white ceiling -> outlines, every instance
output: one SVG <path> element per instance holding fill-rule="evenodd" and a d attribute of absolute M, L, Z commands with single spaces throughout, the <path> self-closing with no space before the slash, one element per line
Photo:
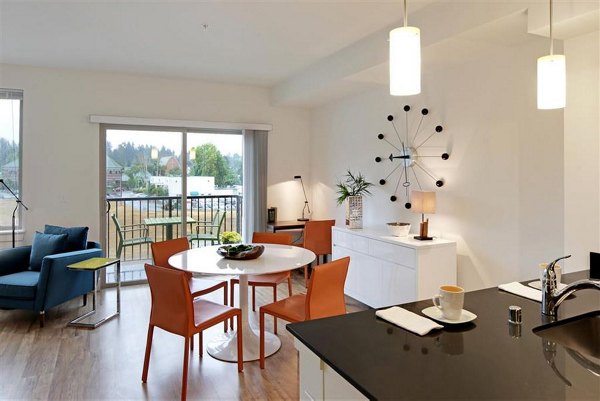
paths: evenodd
<path fill-rule="evenodd" d="M 89 70 L 114 71 L 170 77 L 265 86 L 271 88 L 272 103 L 309 107 L 363 90 L 371 85 L 387 84 L 387 39 L 389 30 L 402 24 L 403 0 L 262 0 L 258 1 L 126 0 L 83 0 L 55 1 L 0 0 L 0 63 Z M 531 33 L 546 35 L 548 31 L 548 0 L 409 0 L 409 22 L 421 28 L 425 64 L 434 69 L 441 63 L 464 62 L 470 57 L 498 46 L 511 46 L 531 40 Z M 600 0 L 555 0 L 555 37 L 563 38 L 599 29 Z"/>
<path fill-rule="evenodd" d="M 0 5 L 0 61 L 5 63 L 68 68 L 119 71 L 173 77 L 196 78 L 208 80 L 271 86 L 286 79 L 298 71 L 380 29 L 402 19 L 402 0 L 388 1 L 230 1 L 2 1 Z M 415 4 L 411 10 L 418 9 L 423 4 Z"/>

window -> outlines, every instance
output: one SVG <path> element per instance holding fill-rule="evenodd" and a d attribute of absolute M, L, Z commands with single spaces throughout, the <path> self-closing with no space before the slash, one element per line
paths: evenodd
<path fill-rule="evenodd" d="M 6 186 L 8 186 L 20 199 L 21 195 L 21 156 L 22 152 L 21 145 L 22 136 L 23 94 L 23 90 L 7 89 L 0 89 L 0 177 L 3 181 L 5 185 L 0 185 L 0 230 L 10 230 L 12 227 L 12 214 L 15 207 L 15 199 Z M 16 215 L 16 229 L 22 229 L 20 208 Z"/>

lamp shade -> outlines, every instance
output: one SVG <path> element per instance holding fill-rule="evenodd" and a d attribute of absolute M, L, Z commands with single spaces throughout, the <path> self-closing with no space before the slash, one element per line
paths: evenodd
<path fill-rule="evenodd" d="M 419 94 L 421 91 L 421 58 L 420 35 L 420 28 L 404 26 L 392 30 L 389 34 L 389 48 L 390 90 L 390 94 L 396 96 L 405 96 Z"/>
<path fill-rule="evenodd" d="M 548 55 L 537 59 L 537 109 L 553 109 L 564 108 L 566 104 L 566 63 L 564 55 Z"/>
<path fill-rule="evenodd" d="M 436 209 L 436 192 L 412 191 L 411 198 L 411 203 L 412 205 L 411 210 L 416 213 L 426 214 L 430 214 L 435 213 Z"/>

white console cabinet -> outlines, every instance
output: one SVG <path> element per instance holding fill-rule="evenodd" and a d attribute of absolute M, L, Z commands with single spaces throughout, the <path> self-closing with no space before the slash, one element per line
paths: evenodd
<path fill-rule="evenodd" d="M 353 230 L 340 227 L 332 227 L 333 259 L 350 256 L 350 264 L 345 286 L 345 294 L 374 308 L 378 308 L 430 298 L 438 292 L 438 286 L 445 284 L 456 284 L 456 243 L 448 240 L 438 239 L 427 241 L 416 240 L 411 237 L 396 237 L 389 235 L 386 231 L 366 228 Z"/>

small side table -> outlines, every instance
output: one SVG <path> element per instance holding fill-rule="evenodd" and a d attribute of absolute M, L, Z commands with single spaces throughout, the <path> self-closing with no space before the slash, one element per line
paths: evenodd
<path fill-rule="evenodd" d="M 67 266 L 70 270 L 85 271 L 94 271 L 94 290 L 93 295 L 92 310 L 80 316 L 68 323 L 69 326 L 80 327 L 94 329 L 115 317 L 119 316 L 120 312 L 120 259 L 95 257 L 73 264 Z M 96 313 L 97 281 L 97 272 L 101 269 L 105 268 L 116 263 L 117 298 L 116 296 L 116 312 L 94 323 L 81 323 L 82 320 Z"/>

